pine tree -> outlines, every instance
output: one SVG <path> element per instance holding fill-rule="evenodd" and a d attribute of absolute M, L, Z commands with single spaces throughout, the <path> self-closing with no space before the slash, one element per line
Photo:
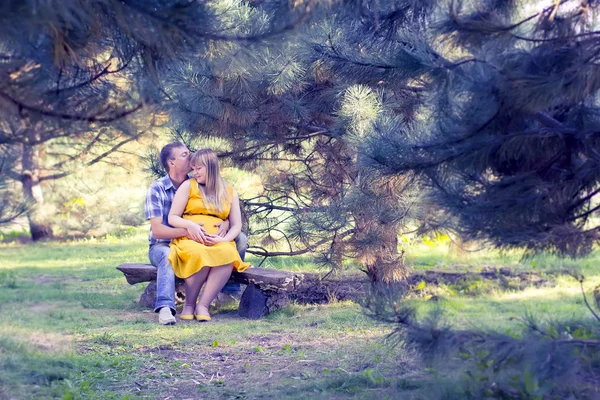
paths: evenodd
<path fill-rule="evenodd" d="M 0 142 L 4 156 L 3 165 L 8 177 L 22 185 L 23 198 L 29 205 L 27 212 L 32 237 L 35 241 L 52 235 L 51 227 L 44 213 L 42 182 L 67 176 L 73 169 L 96 163 L 128 142 L 136 140 L 153 125 L 152 106 L 162 101 L 163 94 L 157 84 L 156 70 L 186 51 L 210 47 L 211 43 L 252 42 L 292 27 L 306 11 L 304 7 L 291 8 L 276 2 L 265 2 L 262 7 L 270 8 L 273 19 L 263 20 L 252 29 L 232 35 L 228 19 L 237 13 L 237 2 L 214 1 L 210 2 L 183 1 L 91 0 L 49 1 L 28 0 L 24 1 L 4 1 L 0 6 Z"/>
<path fill-rule="evenodd" d="M 418 30 L 416 39 L 404 40 L 397 30 L 385 32 L 395 40 L 407 43 L 404 52 L 395 52 L 396 61 L 388 67 L 415 66 L 415 75 L 408 80 L 423 82 L 427 94 L 417 109 L 420 118 L 410 121 L 401 118 L 374 131 L 364 149 L 363 165 L 390 176 L 411 174 L 430 189 L 430 201 L 446 210 L 435 222 L 436 226 L 454 229 L 465 239 L 487 240 L 499 247 L 526 247 L 533 251 L 548 249 L 575 256 L 589 251 L 598 238 L 598 228 L 590 219 L 599 208 L 597 198 L 600 175 L 598 151 L 599 108 L 598 99 L 599 80 L 598 55 L 600 44 L 597 28 L 598 3 L 593 1 L 557 1 L 543 8 L 536 2 L 490 1 L 469 2 L 451 1 L 434 17 L 427 18 L 426 30 Z"/>
<path fill-rule="evenodd" d="M 532 251 L 548 249 L 575 256 L 588 252 L 596 241 L 598 227 L 589 219 L 597 209 L 598 177 L 598 63 L 599 45 L 597 28 L 598 2 L 586 1 L 523 2 L 517 1 L 438 2 L 436 12 L 424 15 L 422 28 L 400 29 L 396 19 L 386 20 L 373 43 L 378 45 L 403 43 L 403 49 L 380 64 L 383 86 L 387 86 L 393 70 L 407 64 L 415 73 L 407 79 L 401 77 L 397 80 L 424 89 L 416 104 L 414 120 L 394 115 L 377 122 L 362 147 L 360 164 L 384 176 L 412 178 L 426 190 L 427 201 L 437 206 L 429 221 L 433 226 L 454 229 L 465 239 L 488 240 L 497 247 L 525 247 Z M 365 305 L 377 315 L 398 327 L 392 338 L 418 351 L 440 376 L 440 384 L 426 390 L 430 397 L 486 398 L 594 398 L 598 392 L 597 381 L 600 352 L 598 311 L 587 298 L 583 277 L 579 277 L 584 302 L 592 317 L 581 321 L 549 321 L 542 323 L 530 316 L 525 318 L 523 331 L 502 333 L 450 326 L 444 320 L 441 306 L 426 318 L 415 318 L 415 307 L 403 299 L 407 287 L 376 291 Z"/>
<path fill-rule="evenodd" d="M 389 9 L 374 11 L 362 4 L 362 13 L 357 13 L 356 2 L 349 2 L 318 15 L 323 17 L 290 33 L 276 43 L 266 43 L 248 48 L 233 46 L 212 48 L 210 58 L 204 53 L 192 53 L 160 75 L 170 99 L 167 110 L 176 132 L 202 140 L 217 138 L 227 141 L 220 154 L 227 162 L 260 172 L 265 189 L 259 197 L 242 201 L 251 220 L 250 229 L 254 254 L 268 256 L 314 253 L 322 264 L 340 268 L 345 257 L 360 261 L 373 281 L 392 281 L 404 278 L 407 272 L 398 248 L 398 232 L 409 221 L 417 196 L 406 191 L 402 197 L 397 194 L 411 185 L 405 178 L 390 179 L 359 167 L 360 147 L 379 118 L 399 114 L 412 118 L 413 108 L 420 89 L 395 80 L 386 92 L 379 91 L 381 72 L 376 64 L 388 56 L 382 48 L 377 54 L 367 55 L 368 47 L 375 47 L 375 39 L 355 41 L 366 31 L 372 31 L 379 14 Z M 416 21 L 423 16 L 423 8 L 414 14 L 411 9 L 405 17 L 407 21 Z M 401 8 L 408 2 L 393 2 Z M 365 64 L 361 58 L 369 58 L 372 64 Z M 398 75 L 405 74 L 399 67 Z"/>

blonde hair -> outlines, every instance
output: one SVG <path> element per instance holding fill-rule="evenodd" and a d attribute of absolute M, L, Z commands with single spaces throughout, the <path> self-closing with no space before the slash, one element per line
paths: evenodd
<path fill-rule="evenodd" d="M 231 201 L 226 184 L 221 177 L 216 153 L 211 149 L 201 149 L 192 154 L 190 158 L 190 165 L 195 166 L 200 165 L 206 167 L 206 181 L 204 187 L 200 184 L 199 187 L 203 196 L 206 207 L 213 206 L 217 212 L 221 212 L 225 208 L 224 203 L 228 203 Z"/>

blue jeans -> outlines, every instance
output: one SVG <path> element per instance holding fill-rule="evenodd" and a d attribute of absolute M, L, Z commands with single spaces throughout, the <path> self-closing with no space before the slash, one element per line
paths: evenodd
<path fill-rule="evenodd" d="M 164 307 L 169 307 L 174 316 L 176 312 L 175 307 L 175 277 L 173 269 L 168 259 L 170 252 L 169 242 L 160 242 L 151 246 L 149 250 L 149 257 L 151 264 L 157 268 L 156 299 L 154 311 L 157 312 Z"/>
<path fill-rule="evenodd" d="M 245 256 L 246 250 L 248 246 L 248 239 L 246 235 L 242 231 L 235 240 L 234 240 L 238 251 L 242 260 L 245 260 Z M 227 282 L 220 292 L 232 295 L 239 295 L 241 289 L 239 283 L 235 282 Z"/>
<path fill-rule="evenodd" d="M 169 243 L 164 242 L 160 242 L 151 246 L 149 250 L 149 257 L 151 264 L 157 268 L 157 286 L 156 290 L 157 296 L 154 311 L 157 312 L 164 307 L 169 307 L 174 316 L 176 312 L 175 307 L 175 277 L 173 269 L 168 259 L 170 252 Z M 245 253 L 248 246 L 248 237 L 241 231 L 239 235 L 235 240 L 236 247 L 243 261 L 245 258 Z M 224 293 L 235 295 L 239 294 L 240 290 L 240 284 L 236 282 L 228 282 L 221 291 Z"/>

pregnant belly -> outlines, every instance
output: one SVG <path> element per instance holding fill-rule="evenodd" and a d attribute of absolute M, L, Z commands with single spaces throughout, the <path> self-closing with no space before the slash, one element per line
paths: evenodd
<path fill-rule="evenodd" d="M 182 217 L 186 220 L 190 220 L 196 223 L 203 223 L 203 227 L 205 231 L 211 234 L 216 234 L 219 228 L 215 226 L 215 224 L 223 222 L 223 220 L 219 218 L 214 216 L 204 215 L 185 215 Z"/>

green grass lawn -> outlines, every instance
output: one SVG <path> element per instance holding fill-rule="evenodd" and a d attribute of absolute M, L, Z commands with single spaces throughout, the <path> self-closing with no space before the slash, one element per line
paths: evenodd
<path fill-rule="evenodd" d="M 432 376 L 415 355 L 399 347 L 389 348 L 384 340 L 394 327 L 369 318 L 357 303 L 337 302 L 326 305 L 304 306 L 293 304 L 258 321 L 240 319 L 234 307 L 213 310 L 215 318 L 209 323 L 182 323 L 169 327 L 158 326 L 155 314 L 136 305 L 143 286 L 129 286 L 115 266 L 125 262 L 147 262 L 147 248 L 144 232 L 125 237 L 110 237 L 64 243 L 0 244 L 0 399 L 53 398 L 204 398 L 211 399 L 350 398 L 365 399 L 426 398 Z M 554 319 L 588 318 L 576 280 L 560 275 L 541 287 L 528 287 L 524 290 L 500 289 L 463 293 L 444 288 L 434 288 L 451 324 L 458 327 L 484 327 L 501 331 L 520 329 L 520 319 L 528 312 Z M 418 269 L 445 268 L 449 270 L 504 265 L 519 270 L 551 271 L 575 264 L 552 257 L 540 257 L 521 262 L 519 254 L 482 253 L 450 257 L 443 245 L 411 247 L 408 258 Z M 267 260 L 263 266 L 294 271 L 316 271 L 309 258 Z M 594 254 L 576 264 L 588 276 L 587 289 L 600 284 L 600 271 Z M 415 296 L 413 300 L 423 315 L 435 305 L 425 296 Z M 261 260 L 249 258 L 255 265 Z"/>

